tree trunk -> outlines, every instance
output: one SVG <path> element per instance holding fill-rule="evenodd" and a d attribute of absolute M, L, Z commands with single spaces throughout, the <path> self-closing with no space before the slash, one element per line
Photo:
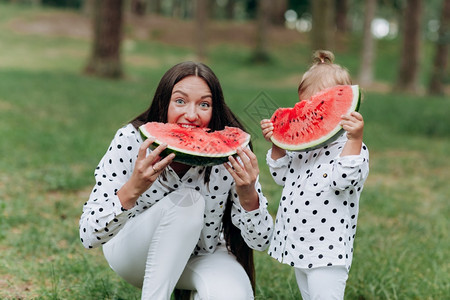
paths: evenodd
<path fill-rule="evenodd" d="M 442 6 L 442 13 L 440 22 L 438 42 L 437 40 L 436 45 L 436 50 L 434 58 L 434 62 L 432 71 L 431 78 L 428 89 L 428 93 L 434 95 L 444 95 L 444 80 L 446 76 L 449 76 L 449 73 L 447 69 L 448 63 L 448 59 L 450 44 L 450 0 L 444 0 Z"/>
<path fill-rule="evenodd" d="M 155 14 L 160 15 L 162 14 L 162 0 L 148 0 L 149 4 L 148 5 L 150 9 L 151 12 Z"/>
<path fill-rule="evenodd" d="M 334 9 L 335 5 L 333 0 L 313 0 L 312 3 L 312 23 L 311 38 L 312 46 L 313 50 L 317 50 L 321 49 L 328 50 L 334 50 L 334 21 Z"/>
<path fill-rule="evenodd" d="M 147 4 L 145 0 L 132 0 L 131 3 L 131 12 L 136 16 L 140 17 L 145 15 L 146 11 L 146 6 Z"/>
<path fill-rule="evenodd" d="M 122 28 L 123 0 L 95 0 L 94 9 L 94 25 L 93 44 L 91 57 L 85 69 L 85 73 L 101 77 L 114 78 L 119 78 L 123 76 L 120 51 Z"/>
<path fill-rule="evenodd" d="M 226 4 L 225 11 L 226 19 L 231 20 L 235 19 L 234 18 L 236 2 L 236 0 L 228 0 Z"/>
<path fill-rule="evenodd" d="M 276 0 L 271 3 L 271 7 L 270 11 L 271 15 L 271 24 L 278 26 L 284 26 L 285 22 L 285 17 L 284 15 L 288 7 L 288 1 L 286 0 Z"/>
<path fill-rule="evenodd" d="M 347 18 L 349 6 L 348 0 L 335 0 L 336 8 L 336 13 L 335 18 L 336 28 L 339 33 L 347 33 L 349 30 L 349 26 Z M 367 3 L 366 1 L 366 5 L 367 7 Z"/>
<path fill-rule="evenodd" d="M 375 41 L 372 34 L 371 29 L 371 25 L 375 15 L 376 9 L 376 0 L 367 0 L 365 7 L 364 23 L 363 34 L 363 42 L 360 65 L 359 76 L 358 80 L 360 85 L 364 87 L 370 86 L 373 82 L 373 64 L 375 56 Z"/>
<path fill-rule="evenodd" d="M 175 18 L 182 19 L 183 17 L 183 5 L 182 0 L 173 0 L 172 3 L 172 16 Z"/>
<path fill-rule="evenodd" d="M 407 3 L 403 19 L 404 27 L 402 48 L 400 66 L 396 87 L 395 89 L 402 92 L 415 93 L 419 93 L 419 83 L 420 51 L 421 36 L 420 31 L 421 26 L 422 0 L 410 0 L 405 2 Z"/>
<path fill-rule="evenodd" d="M 268 48 L 268 32 L 270 24 L 270 10 L 271 0 L 258 0 L 257 15 L 256 46 L 253 55 L 253 61 L 257 63 L 264 63 L 270 60 Z"/>
<path fill-rule="evenodd" d="M 208 13 L 208 5 L 207 0 L 196 0 L 195 17 L 196 28 L 195 33 L 196 46 L 197 56 L 199 60 L 204 60 L 206 57 L 207 32 L 206 32 Z"/>

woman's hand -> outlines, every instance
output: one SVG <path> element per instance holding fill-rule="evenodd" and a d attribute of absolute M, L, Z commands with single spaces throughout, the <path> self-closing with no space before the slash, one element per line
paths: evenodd
<path fill-rule="evenodd" d="M 159 156 L 164 149 L 168 146 L 162 143 L 147 156 L 147 150 L 154 141 L 154 138 L 150 138 L 141 143 L 133 172 L 130 178 L 117 193 L 122 205 L 124 209 L 129 209 L 133 207 L 138 197 L 148 189 L 162 172 L 172 161 L 176 154 L 171 153 L 163 159 Z"/>
<path fill-rule="evenodd" d="M 342 119 L 340 124 L 347 133 L 348 140 L 345 145 L 341 153 L 341 156 L 354 155 L 359 155 L 360 153 L 363 140 L 363 136 L 364 122 L 363 118 L 361 114 L 357 112 L 352 112 L 342 116 L 341 119 Z"/>
<path fill-rule="evenodd" d="M 224 165 L 235 181 L 236 187 L 236 191 L 239 197 L 241 205 L 246 211 L 250 211 L 259 208 L 259 199 L 258 194 L 255 188 L 255 184 L 259 174 L 259 169 L 256 155 L 248 148 L 243 148 L 245 149 L 238 148 L 237 153 L 241 161 L 239 161 L 231 155 L 229 158 L 229 162 L 224 164 Z"/>
<path fill-rule="evenodd" d="M 268 119 L 263 119 L 260 123 L 263 136 L 267 141 L 271 142 L 271 138 L 273 134 L 273 128 L 274 130 L 273 123 Z M 272 151 L 271 158 L 275 160 L 276 160 L 286 155 L 286 151 L 272 143 Z"/>

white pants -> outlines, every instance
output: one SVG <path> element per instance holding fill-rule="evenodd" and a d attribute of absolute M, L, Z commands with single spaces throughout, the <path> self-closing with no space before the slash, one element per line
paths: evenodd
<path fill-rule="evenodd" d="M 325 267 L 306 269 L 295 268 L 295 274 L 297 281 L 303 300 L 320 300 L 318 299 L 327 300 L 340 300 L 344 299 L 345 286 L 348 275 L 347 269 L 343 266 L 333 266 L 329 267 Z"/>
<path fill-rule="evenodd" d="M 199 238 L 204 222 L 204 212 L 205 202 L 201 194 L 192 189 L 179 189 L 165 197 L 145 212 L 129 220 L 117 236 L 112 239 L 103 246 L 104 255 L 113 270 L 120 276 L 130 283 L 138 287 L 142 287 L 142 299 L 163 300 L 169 299 L 175 287 L 195 291 L 195 299 L 230 299 L 254 299 L 250 281 L 245 271 L 237 261 L 234 256 L 228 253 L 225 247 L 220 247 L 212 254 L 200 256 L 191 256 Z M 229 298 L 229 293 L 233 293 L 233 297 Z"/>

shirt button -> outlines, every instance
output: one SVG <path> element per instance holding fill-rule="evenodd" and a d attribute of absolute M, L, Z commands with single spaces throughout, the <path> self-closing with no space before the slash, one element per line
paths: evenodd
<path fill-rule="evenodd" d="M 323 176 L 323 178 L 327 178 L 328 177 L 327 173 L 324 173 Z"/>

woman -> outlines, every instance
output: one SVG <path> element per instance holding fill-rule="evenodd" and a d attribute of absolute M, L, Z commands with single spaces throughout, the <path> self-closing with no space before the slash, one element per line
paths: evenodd
<path fill-rule="evenodd" d="M 151 121 L 177 123 L 185 127 L 207 127 L 213 130 L 220 130 L 227 126 L 243 127 L 226 105 L 219 81 L 210 68 L 203 64 L 191 62 L 184 62 L 174 66 L 164 74 L 158 86 L 150 107 L 126 126 L 118 130 L 107 152 L 100 162 L 95 172 L 96 184 L 83 210 L 80 222 L 80 238 L 86 249 L 103 245 L 104 254 L 112 269 L 131 284 L 142 288 L 142 299 L 169 299 L 174 288 L 195 291 L 195 299 L 253 299 L 254 282 L 252 249 L 261 251 L 267 248 L 272 233 L 273 221 L 267 210 L 267 201 L 262 192 L 258 179 L 259 171 L 256 157 L 249 148 L 238 149 L 238 159 L 230 157 L 228 163 L 211 167 L 189 166 L 173 161 L 174 153 L 160 159 L 159 155 L 167 145 L 161 145 L 152 151 L 148 150 L 153 139 L 142 140 L 138 130 L 140 125 Z"/>

